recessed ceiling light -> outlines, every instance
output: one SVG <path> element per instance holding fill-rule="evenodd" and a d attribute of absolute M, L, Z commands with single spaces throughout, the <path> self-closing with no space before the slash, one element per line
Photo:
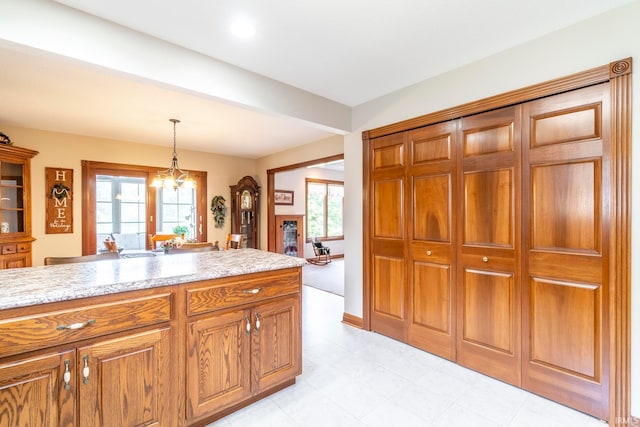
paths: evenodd
<path fill-rule="evenodd" d="M 233 34 L 239 37 L 244 38 L 249 38 L 253 36 L 256 31 L 254 27 L 248 20 L 244 19 L 238 19 L 231 24 L 231 30 Z"/>

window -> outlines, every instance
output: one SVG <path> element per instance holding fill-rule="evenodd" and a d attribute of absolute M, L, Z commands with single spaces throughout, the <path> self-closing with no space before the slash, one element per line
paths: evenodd
<path fill-rule="evenodd" d="M 307 241 L 313 238 L 319 238 L 327 240 L 334 239 L 343 239 L 343 212 L 344 190 L 344 183 L 339 181 L 332 181 L 312 179 L 306 179 Z"/>
<path fill-rule="evenodd" d="M 159 168 L 152 167 L 88 161 L 82 161 L 82 172 L 83 229 L 83 255 L 94 254 L 104 249 L 103 240 L 108 237 L 114 238 L 120 249 L 151 249 L 148 236 L 160 233 L 168 233 L 185 234 L 185 238 L 189 238 L 198 241 L 206 241 L 206 200 L 206 172 L 191 171 L 191 177 L 195 179 L 196 189 L 158 189 L 148 186 Z"/>
<path fill-rule="evenodd" d="M 163 233 L 174 233 L 179 235 L 184 234 L 185 238 L 192 239 L 196 239 L 196 221 L 197 207 L 195 201 L 196 189 L 180 188 L 176 190 L 164 188 L 159 188 L 157 196 L 157 210 L 158 222 L 157 231 Z"/>
<path fill-rule="evenodd" d="M 116 240 L 119 247 L 129 249 L 145 249 L 146 245 L 146 179 L 122 176 L 96 175 L 96 241 L 101 242 L 109 237 Z"/>

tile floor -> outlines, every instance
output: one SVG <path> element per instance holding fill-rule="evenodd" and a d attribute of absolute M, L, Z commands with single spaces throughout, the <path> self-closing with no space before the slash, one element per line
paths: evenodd
<path fill-rule="evenodd" d="M 459 366 L 443 359 L 377 334 L 364 331 L 342 324 L 343 298 L 304 285 L 303 290 L 303 373 L 294 385 L 209 425 L 208 427 L 339 427 L 378 426 L 382 427 L 463 426 L 483 427 L 487 426 L 520 427 L 604 427 L 605 423 L 581 413 Z"/>

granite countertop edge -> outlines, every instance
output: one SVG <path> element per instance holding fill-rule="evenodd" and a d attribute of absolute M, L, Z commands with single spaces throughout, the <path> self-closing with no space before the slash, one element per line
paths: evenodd
<path fill-rule="evenodd" d="M 188 283 L 303 266 L 307 262 L 303 259 L 254 249 L 243 249 L 215 252 L 207 252 L 98 261 L 94 262 L 4 270 L 0 270 L 0 310 L 106 295 L 117 293 Z"/>

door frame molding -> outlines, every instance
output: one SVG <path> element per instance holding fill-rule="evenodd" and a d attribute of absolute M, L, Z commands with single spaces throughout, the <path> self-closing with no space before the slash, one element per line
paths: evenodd
<path fill-rule="evenodd" d="M 461 105 L 370 130 L 363 131 L 363 251 L 363 328 L 371 331 L 371 307 L 370 246 L 367 226 L 371 218 L 368 210 L 370 169 L 369 147 L 371 139 L 495 109 L 606 82 L 610 82 L 611 108 L 611 128 L 610 132 L 611 150 L 611 198 L 610 217 L 611 221 L 610 236 L 609 278 L 610 288 L 608 301 L 610 314 L 610 388 L 609 395 L 610 417 L 609 425 L 614 426 L 628 424 L 631 419 L 630 407 L 631 319 L 631 151 L 632 135 L 631 131 L 632 95 L 631 91 L 632 71 L 632 58 L 625 58 L 596 68 Z"/>
<path fill-rule="evenodd" d="M 275 252 L 276 241 L 275 226 L 276 222 L 275 215 L 275 205 L 274 201 L 275 183 L 275 173 L 285 172 L 329 162 L 344 159 L 344 153 L 335 155 L 297 163 L 267 170 L 267 250 L 271 252 Z"/>

